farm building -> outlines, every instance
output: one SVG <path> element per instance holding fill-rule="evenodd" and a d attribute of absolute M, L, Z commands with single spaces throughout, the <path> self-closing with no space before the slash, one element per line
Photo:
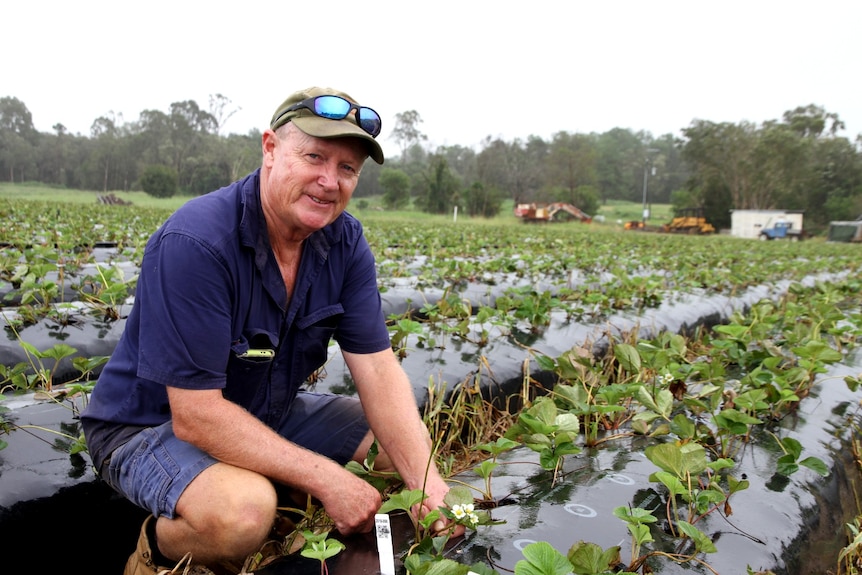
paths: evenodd
<path fill-rule="evenodd" d="M 759 238 L 764 230 L 774 227 L 777 221 L 786 221 L 792 224 L 792 229 L 803 230 L 803 210 L 780 210 L 774 209 L 772 210 L 731 210 L 731 236 L 735 237 L 753 239 Z"/>
<path fill-rule="evenodd" d="M 862 216 L 854 221 L 836 221 L 830 222 L 828 234 L 828 241 L 841 242 L 862 242 Z"/>

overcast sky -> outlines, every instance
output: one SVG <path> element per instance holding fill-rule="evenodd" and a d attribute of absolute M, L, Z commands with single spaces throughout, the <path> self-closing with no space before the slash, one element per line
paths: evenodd
<path fill-rule="evenodd" d="M 432 146 L 457 145 L 476 147 L 488 136 L 510 140 L 536 135 L 548 140 L 555 132 L 603 132 L 616 127 L 677 135 L 695 119 L 738 123 L 778 119 L 789 109 L 813 103 L 839 115 L 846 125 L 843 135 L 853 140 L 862 130 L 862 3 L 857 0 L 636 1 L 460 0 L 409 1 L 335 0 L 208 2 L 185 0 L 134 2 L 103 1 L 11 0 L 2 7 L 0 96 L 15 96 L 28 107 L 37 130 L 48 132 L 59 121 L 71 132 L 88 135 L 93 119 L 113 114 L 126 122 L 137 121 L 142 110 L 169 111 L 170 103 L 192 99 L 207 110 L 211 93 L 225 95 L 237 110 L 222 131 L 244 133 L 253 128 L 265 129 L 275 109 L 291 91 L 315 85 L 336 87 L 378 111 L 385 122 L 381 139 L 387 154 L 398 150 L 390 134 L 397 113 L 416 109 L 423 121 L 419 126 Z"/>

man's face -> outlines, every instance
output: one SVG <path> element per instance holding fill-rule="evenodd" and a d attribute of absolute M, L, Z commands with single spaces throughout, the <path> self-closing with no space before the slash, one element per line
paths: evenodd
<path fill-rule="evenodd" d="M 302 240 L 335 220 L 346 207 L 358 182 L 360 170 L 367 156 L 367 149 L 362 141 L 354 138 L 322 139 L 310 136 L 289 125 L 280 136 L 268 130 L 263 136 L 263 168 L 261 174 L 261 200 L 271 234 L 275 233 L 289 240 Z"/>

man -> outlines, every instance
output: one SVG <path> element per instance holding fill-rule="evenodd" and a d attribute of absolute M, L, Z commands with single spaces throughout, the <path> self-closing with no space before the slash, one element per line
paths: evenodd
<path fill-rule="evenodd" d="M 314 88 L 295 93 L 279 106 L 262 138 L 261 169 L 227 187 L 187 202 L 150 238 L 143 257 L 134 304 L 121 339 L 95 387 L 81 421 L 95 467 L 109 485 L 153 515 L 144 522 L 138 547 L 129 560 L 125 573 L 150 573 L 191 553 L 196 565 L 240 564 L 266 540 L 276 516 L 276 486 L 286 486 L 318 498 L 342 535 L 369 531 L 382 501 L 377 490 L 342 467 L 350 460 L 363 461 L 376 437 L 380 447 L 374 469 L 398 471 L 409 489 L 423 489 L 428 496 L 420 513 L 441 507 L 448 487 L 431 461 L 431 441 L 420 417 L 409 380 L 392 352 L 377 287 L 374 260 L 357 220 L 345 212 L 367 156 L 382 164 L 379 115 L 340 91 Z M 355 382 L 360 399 L 307 392 L 299 387 L 326 361 L 328 342 L 334 336 Z"/>

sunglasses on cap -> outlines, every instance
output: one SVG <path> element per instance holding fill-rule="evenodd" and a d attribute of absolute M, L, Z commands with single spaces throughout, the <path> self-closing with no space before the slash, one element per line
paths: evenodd
<path fill-rule="evenodd" d="M 320 117 L 335 120 L 341 120 L 346 118 L 352 110 L 356 109 L 356 121 L 359 126 L 373 137 L 378 136 L 382 128 L 382 121 L 379 115 L 375 110 L 355 104 L 339 96 L 331 95 L 321 95 L 304 100 L 289 107 L 276 119 L 275 123 L 287 113 L 301 109 L 307 109 Z"/>

